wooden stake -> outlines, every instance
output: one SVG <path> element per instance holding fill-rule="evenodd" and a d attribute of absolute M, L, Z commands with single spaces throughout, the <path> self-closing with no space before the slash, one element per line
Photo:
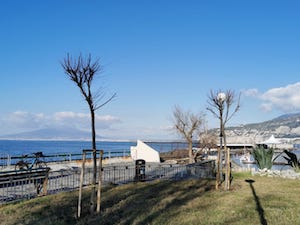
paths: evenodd
<path fill-rule="evenodd" d="M 101 198 L 101 194 L 102 178 L 102 162 L 103 154 L 103 150 L 100 150 L 99 164 L 99 168 L 98 183 L 97 198 L 97 205 L 96 212 L 98 213 L 100 212 Z"/>
<path fill-rule="evenodd" d="M 81 171 L 80 180 L 79 194 L 78 203 L 78 210 L 77 217 L 80 218 L 81 214 L 81 205 L 82 195 L 83 181 L 84 175 L 85 165 L 86 157 L 86 153 L 87 152 L 83 151 L 82 167 Z"/>
<path fill-rule="evenodd" d="M 47 169 L 44 181 L 43 182 L 43 195 L 47 195 L 47 188 L 48 182 L 49 170 L 50 170 L 48 167 Z"/>

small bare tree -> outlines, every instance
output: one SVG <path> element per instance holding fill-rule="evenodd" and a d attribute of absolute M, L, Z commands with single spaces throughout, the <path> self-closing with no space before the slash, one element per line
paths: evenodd
<path fill-rule="evenodd" d="M 204 150 L 207 150 L 208 152 L 212 151 L 210 150 L 217 147 L 217 138 L 215 134 L 213 133 L 208 133 L 206 130 L 205 132 L 201 132 L 199 136 L 199 145 L 201 153 L 203 153 Z"/>
<path fill-rule="evenodd" d="M 218 151 L 217 172 L 216 187 L 217 190 L 221 184 L 221 177 L 222 173 L 221 168 L 222 163 L 221 154 L 222 144 L 222 140 L 224 140 L 225 160 L 226 169 L 225 174 L 225 190 L 229 190 L 230 188 L 231 167 L 230 162 L 230 150 L 227 146 L 225 130 L 225 125 L 240 108 L 240 94 L 235 108 L 231 112 L 231 108 L 235 101 L 236 96 L 233 90 L 228 90 L 224 92 L 220 90 L 216 92 L 211 91 L 208 100 L 209 107 L 206 108 L 215 116 L 220 120 L 220 148 Z"/>
<path fill-rule="evenodd" d="M 193 163 L 195 162 L 195 158 L 194 153 L 192 148 L 193 146 L 193 137 L 194 133 L 200 130 L 200 126 L 202 125 L 203 121 L 203 114 L 199 115 L 194 114 L 188 111 L 184 112 L 179 106 L 175 106 L 173 113 L 173 116 L 175 128 L 180 135 L 186 140 L 188 144 L 189 162 L 189 163 Z M 197 134 L 196 137 L 198 136 Z"/>
<path fill-rule="evenodd" d="M 90 212 L 93 213 L 96 208 L 96 186 L 97 166 L 96 143 L 95 117 L 95 111 L 99 109 L 116 97 L 116 93 L 112 95 L 104 101 L 105 94 L 102 89 L 97 89 L 99 90 L 93 93 L 92 86 L 93 82 L 96 76 L 101 70 L 99 60 L 92 61 L 91 53 L 85 58 L 80 54 L 77 58 L 73 59 L 68 53 L 64 60 L 61 64 L 65 72 L 68 76 L 78 87 L 89 107 L 91 118 L 92 149 L 93 151 L 93 176 L 92 183 L 93 185 L 90 202 Z"/>
<path fill-rule="evenodd" d="M 199 147 L 195 153 L 194 151 L 194 155 L 195 161 L 196 163 L 200 155 L 200 159 L 203 159 L 203 155 L 208 154 L 209 154 L 212 148 L 216 148 L 217 146 L 217 138 L 213 133 L 201 132 L 199 135 Z"/>

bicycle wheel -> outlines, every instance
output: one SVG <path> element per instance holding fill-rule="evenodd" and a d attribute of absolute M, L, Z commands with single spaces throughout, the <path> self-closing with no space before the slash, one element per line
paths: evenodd
<path fill-rule="evenodd" d="M 15 170 L 28 170 L 29 166 L 28 163 L 22 160 L 18 161 L 15 165 Z"/>
<path fill-rule="evenodd" d="M 37 169 L 38 168 L 46 168 L 47 167 L 47 163 L 45 161 L 39 160 L 35 163 Z"/>

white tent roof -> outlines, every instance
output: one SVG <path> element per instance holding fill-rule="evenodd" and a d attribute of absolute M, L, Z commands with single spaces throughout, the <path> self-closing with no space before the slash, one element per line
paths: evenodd
<path fill-rule="evenodd" d="M 271 135 L 271 137 L 262 143 L 265 144 L 277 144 L 281 143 L 279 140 L 274 137 L 274 135 Z"/>

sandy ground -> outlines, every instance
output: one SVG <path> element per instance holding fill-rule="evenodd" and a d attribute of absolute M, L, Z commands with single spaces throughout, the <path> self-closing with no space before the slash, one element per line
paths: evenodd
<path fill-rule="evenodd" d="M 47 165 L 51 170 L 52 171 L 68 170 L 72 169 L 81 168 L 82 164 L 82 160 L 74 160 L 72 161 L 52 162 L 48 162 Z M 113 158 L 109 158 L 105 159 L 102 161 L 103 165 L 103 167 L 108 166 L 110 166 L 116 164 L 120 165 L 121 164 L 134 164 L 134 161 L 130 158 L 132 157 L 115 157 Z M 15 166 L 14 165 L 10 165 L 12 166 L 0 167 L 0 172 L 10 171 L 14 171 L 15 170 Z M 85 164 L 85 167 L 92 167 L 92 162 L 91 160 L 87 160 Z M 98 165 L 98 160 L 97 163 Z"/>
<path fill-rule="evenodd" d="M 66 170 L 80 168 L 82 167 L 82 160 L 77 160 L 75 161 L 69 161 L 59 162 L 47 163 L 48 167 L 50 167 L 52 171 Z M 116 164 L 132 164 L 135 162 L 129 157 L 115 157 L 113 158 L 105 159 L 102 161 L 103 167 L 108 166 L 110 166 Z M 85 164 L 85 167 L 92 167 L 92 165 L 93 165 L 91 160 L 87 160 Z M 98 165 L 98 160 L 97 163 Z"/>

